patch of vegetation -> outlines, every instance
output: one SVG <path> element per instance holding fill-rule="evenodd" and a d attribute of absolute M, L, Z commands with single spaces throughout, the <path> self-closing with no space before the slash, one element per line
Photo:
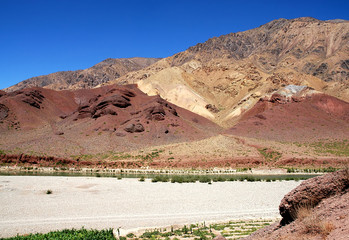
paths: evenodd
<path fill-rule="evenodd" d="M 244 175 L 188 175 L 156 175 L 151 177 L 151 181 L 155 183 L 158 182 L 184 183 L 194 183 L 196 182 L 212 184 L 212 182 L 240 181 L 245 181 L 249 182 L 262 181 L 270 182 L 279 180 L 280 181 L 289 181 L 293 180 L 297 181 L 301 180 L 305 180 L 315 176 L 287 175 L 264 176 Z M 140 180 L 144 181 L 144 176 L 142 176 Z"/>
<path fill-rule="evenodd" d="M 330 166 L 331 167 L 323 168 L 301 168 L 303 169 L 297 168 L 287 168 L 287 173 L 325 173 L 334 172 L 340 169 L 336 168 L 334 168 Z"/>
<path fill-rule="evenodd" d="M 295 213 L 293 217 L 298 220 L 301 221 L 302 225 L 302 232 L 305 234 L 313 235 L 315 234 L 321 234 L 324 240 L 328 234 L 329 235 L 335 228 L 332 222 L 327 221 L 323 220 L 318 216 L 314 213 L 313 208 L 314 206 L 310 204 L 305 204 L 307 205 L 300 206 L 297 208 Z"/>
<path fill-rule="evenodd" d="M 41 234 L 39 233 L 35 234 L 31 234 L 23 236 L 18 236 L 10 238 L 3 238 L 3 240 L 43 240 L 47 239 L 64 240 L 73 240 L 71 239 L 78 240 L 92 239 L 95 240 L 115 240 L 112 229 L 106 230 L 88 230 L 83 228 L 79 230 L 77 230 L 73 229 L 69 230 L 68 229 L 60 231 L 55 231 L 45 234 Z"/>
<path fill-rule="evenodd" d="M 259 148 L 258 150 L 263 156 L 266 161 L 276 161 L 281 158 L 282 154 L 280 152 L 274 151 L 270 149 L 266 148 Z"/>
<path fill-rule="evenodd" d="M 132 238 L 136 236 L 132 233 L 130 233 L 125 236 L 128 238 Z"/>
<path fill-rule="evenodd" d="M 349 156 L 349 140 L 347 139 L 340 141 L 331 141 L 328 139 L 324 139 L 324 140 L 311 143 L 304 143 L 294 142 L 293 144 L 298 147 L 305 147 L 313 149 L 313 151 L 319 154 L 329 154 L 337 156 Z"/>
<path fill-rule="evenodd" d="M 169 182 L 170 178 L 169 176 L 165 175 L 158 175 L 154 177 L 153 177 L 151 181 L 154 182 Z"/>
<path fill-rule="evenodd" d="M 320 153 L 328 153 L 337 156 L 349 156 L 349 142 L 348 140 L 344 140 L 342 141 L 322 142 L 317 142 L 309 144 L 310 147 L 314 148 L 314 151 Z"/>
<path fill-rule="evenodd" d="M 144 239 L 160 239 L 165 240 L 174 239 L 192 239 L 201 240 L 212 239 L 216 236 L 213 232 L 213 229 L 217 231 L 222 235 L 226 237 L 234 239 L 249 235 L 255 231 L 268 225 L 273 221 L 270 220 L 254 220 L 249 221 L 231 221 L 227 223 L 221 223 L 213 224 L 206 226 L 205 222 L 198 224 L 185 225 L 181 227 L 174 229 L 173 227 L 160 229 L 152 229 L 147 231 L 142 234 L 139 238 Z M 129 238 L 132 239 L 137 239 L 136 235 Z"/>
<path fill-rule="evenodd" d="M 46 192 L 46 194 L 52 194 L 52 190 L 48 189 Z"/>
<path fill-rule="evenodd" d="M 107 159 L 114 160 L 138 159 L 140 159 L 146 161 L 150 161 L 160 156 L 160 153 L 164 152 L 164 150 L 159 150 L 155 149 L 150 152 L 150 153 L 140 155 L 132 155 L 128 153 L 110 151 L 105 153 L 91 154 L 72 155 L 71 158 L 76 159 L 84 160 L 87 161 L 95 159 L 93 160 L 98 160 L 103 159 L 103 160 Z"/>

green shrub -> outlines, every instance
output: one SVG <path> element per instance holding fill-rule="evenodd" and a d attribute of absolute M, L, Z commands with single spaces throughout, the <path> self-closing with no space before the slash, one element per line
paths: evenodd
<path fill-rule="evenodd" d="M 132 238 L 136 236 L 132 233 L 130 233 L 126 235 L 126 237 L 131 238 Z"/>
<path fill-rule="evenodd" d="M 145 181 L 145 177 L 143 176 L 141 176 L 139 180 L 140 182 L 144 182 Z"/>
<path fill-rule="evenodd" d="M 200 176 L 199 178 L 199 182 L 202 183 L 210 183 L 211 182 L 211 178 L 207 176 Z"/>

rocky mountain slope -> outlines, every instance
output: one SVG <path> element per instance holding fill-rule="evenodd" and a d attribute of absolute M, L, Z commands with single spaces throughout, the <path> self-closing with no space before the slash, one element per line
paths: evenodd
<path fill-rule="evenodd" d="M 276 20 L 251 30 L 216 37 L 192 47 L 185 51 L 162 60 L 144 69 L 128 74 L 113 81 L 119 83 L 137 83 L 140 89 L 150 95 L 159 95 L 163 98 L 173 103 L 203 116 L 225 127 L 229 127 L 235 124 L 240 116 L 232 114 L 235 108 L 243 103 L 245 109 L 251 108 L 258 100 L 262 96 L 279 88 L 290 84 L 305 85 L 339 98 L 345 101 L 349 101 L 349 21 L 322 21 L 312 18 L 299 18 L 290 20 L 282 19 Z"/>
<path fill-rule="evenodd" d="M 100 84 L 105 83 L 118 78 L 130 72 L 142 69 L 160 60 L 156 58 L 142 58 L 137 57 L 133 58 L 115 59 L 109 58 L 85 70 L 67 71 L 63 71 L 41 76 L 30 78 L 4 90 L 9 92 L 31 87 L 42 87 L 50 89 L 59 90 L 70 89 L 93 88 Z"/>

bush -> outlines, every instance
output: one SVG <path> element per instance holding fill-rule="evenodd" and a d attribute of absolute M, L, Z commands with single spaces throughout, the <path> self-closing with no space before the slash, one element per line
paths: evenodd
<path fill-rule="evenodd" d="M 126 237 L 131 238 L 132 238 L 136 236 L 132 233 L 130 233 L 126 235 Z"/>
<path fill-rule="evenodd" d="M 210 183 L 211 182 L 211 178 L 207 176 L 200 176 L 199 181 L 201 183 Z"/>

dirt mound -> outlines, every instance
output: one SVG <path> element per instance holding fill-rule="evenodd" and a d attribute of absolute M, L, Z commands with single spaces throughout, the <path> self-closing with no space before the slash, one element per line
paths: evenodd
<path fill-rule="evenodd" d="M 280 90 L 260 99 L 258 103 L 251 109 L 244 114 L 237 125 L 227 131 L 227 133 L 243 136 L 280 141 L 301 141 L 330 138 L 333 139 L 347 139 L 349 126 L 349 103 L 343 101 L 331 96 L 305 88 L 296 94 L 285 94 Z"/>
<path fill-rule="evenodd" d="M 293 240 L 304 239 L 348 239 L 349 233 L 349 217 L 347 213 L 349 210 L 349 174 L 348 170 L 342 170 L 340 171 L 310 179 L 305 181 L 299 186 L 285 196 L 280 205 L 280 213 L 283 217 L 280 223 L 276 223 L 263 229 L 259 230 L 248 237 L 244 240 L 250 240 L 254 239 L 263 240 L 270 239 L 268 240 L 285 239 Z"/>

